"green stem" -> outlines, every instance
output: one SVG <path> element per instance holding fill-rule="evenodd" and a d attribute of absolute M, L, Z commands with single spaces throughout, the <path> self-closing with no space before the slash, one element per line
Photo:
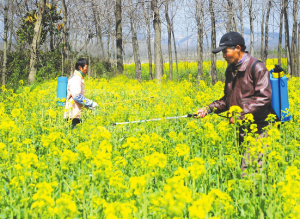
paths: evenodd
<path fill-rule="evenodd" d="M 146 219 L 147 219 L 148 214 L 147 211 L 147 196 L 146 192 L 144 192 L 143 197 L 144 201 L 143 206 L 143 218 Z"/>
<path fill-rule="evenodd" d="M 195 178 L 193 178 L 193 188 L 192 195 L 193 201 L 195 198 L 195 186 L 196 188 L 195 183 Z"/>
<path fill-rule="evenodd" d="M 27 198 L 24 205 L 24 209 L 25 219 L 29 218 L 28 217 L 27 210 L 27 204 L 28 206 L 27 202 Z M 27 197 L 28 196 L 27 191 L 27 186 L 26 179 L 26 175 L 25 177 L 25 197 Z"/>
<path fill-rule="evenodd" d="M 20 202 L 18 205 L 18 219 L 21 219 L 21 215 Z"/>

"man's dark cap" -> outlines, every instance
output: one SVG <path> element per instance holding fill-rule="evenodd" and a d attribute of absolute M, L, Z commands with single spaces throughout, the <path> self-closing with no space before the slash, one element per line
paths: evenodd
<path fill-rule="evenodd" d="M 224 34 L 221 39 L 219 45 L 220 46 L 212 51 L 213 53 L 217 53 L 230 46 L 234 46 L 241 45 L 239 46 L 245 45 L 245 41 L 243 37 L 242 37 L 240 33 L 236 32 L 231 32 Z"/>

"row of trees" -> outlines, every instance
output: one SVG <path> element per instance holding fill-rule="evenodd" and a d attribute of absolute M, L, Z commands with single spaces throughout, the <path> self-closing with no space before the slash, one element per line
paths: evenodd
<path fill-rule="evenodd" d="M 135 65 L 135 78 L 141 81 L 141 60 L 140 51 L 146 50 L 149 64 L 149 79 L 155 78 L 160 79 L 163 75 L 163 61 L 162 34 L 166 33 L 167 39 L 167 59 L 169 63 L 169 79 L 174 80 L 173 72 L 177 72 L 178 80 L 178 68 L 173 70 L 173 60 L 178 63 L 177 51 L 179 44 L 176 34 L 185 36 L 186 56 L 191 46 L 197 47 L 198 79 L 202 78 L 202 67 L 204 52 L 213 50 L 217 45 L 217 35 L 220 36 L 229 31 L 236 31 L 244 35 L 245 29 L 250 29 L 250 53 L 254 56 L 254 44 L 260 47 L 260 57 L 265 63 L 269 52 L 269 34 L 271 29 L 279 31 L 277 54 L 280 63 L 283 50 L 288 62 L 288 73 L 299 77 L 300 69 L 300 24 L 298 16 L 299 4 L 297 0 L 250 0 L 246 1 L 238 0 L 116 0 L 16 0 L 4 0 L 1 13 L 3 28 L 2 36 L 3 42 L 2 65 L 2 84 L 6 84 L 8 76 L 7 65 L 26 50 L 29 55 L 26 66 L 28 70 L 28 83 L 34 83 L 40 66 L 47 60 L 41 60 L 41 53 L 47 52 L 47 57 L 54 53 L 56 58 L 55 69 L 59 67 L 62 74 L 68 73 L 72 70 L 66 67 L 80 54 L 92 56 L 100 62 L 107 63 L 116 63 L 116 68 L 119 73 L 123 73 L 124 47 L 130 43 Z M 218 80 L 216 72 L 216 54 L 210 54 L 211 65 L 210 74 L 213 84 Z M 292 29 L 292 39 L 290 43 L 289 34 Z M 192 41 L 194 35 L 198 36 L 196 42 Z M 154 56 L 155 72 L 152 66 Z M 260 34 L 255 34 L 255 27 Z M 11 59 L 7 60 L 10 53 Z"/>

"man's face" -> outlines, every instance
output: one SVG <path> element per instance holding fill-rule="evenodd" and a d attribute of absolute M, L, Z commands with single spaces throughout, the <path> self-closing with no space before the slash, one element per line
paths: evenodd
<path fill-rule="evenodd" d="M 233 64 L 234 62 L 234 64 L 238 63 L 240 56 L 240 46 L 235 46 L 237 47 L 232 48 L 234 47 L 228 47 L 223 50 L 222 49 L 223 57 L 227 62 L 229 64 Z"/>
<path fill-rule="evenodd" d="M 80 71 L 84 74 L 87 74 L 89 69 L 88 65 L 86 63 L 85 66 L 83 68 L 80 66 L 78 67 Z"/>

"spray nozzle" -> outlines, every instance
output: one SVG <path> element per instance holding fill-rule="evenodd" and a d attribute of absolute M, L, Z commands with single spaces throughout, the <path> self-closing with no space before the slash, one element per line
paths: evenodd
<path fill-rule="evenodd" d="M 273 70 L 274 72 L 279 73 L 283 71 L 284 71 L 282 67 L 279 65 L 275 65 L 275 68 Z"/>

